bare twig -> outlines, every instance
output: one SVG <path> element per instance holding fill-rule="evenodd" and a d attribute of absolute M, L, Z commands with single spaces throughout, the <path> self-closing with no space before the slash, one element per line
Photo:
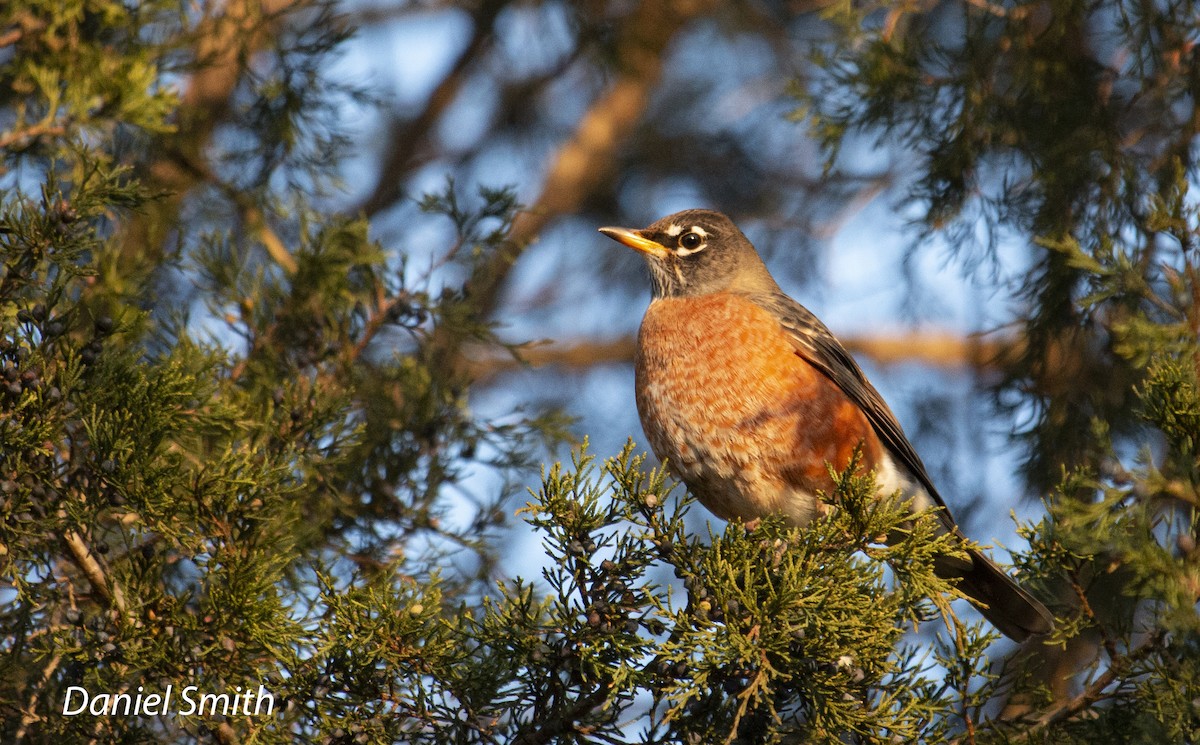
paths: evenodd
<path fill-rule="evenodd" d="M 1045 712 L 1027 729 L 1021 733 L 1020 739 L 1027 740 L 1046 728 L 1071 719 L 1083 712 L 1106 695 L 1106 690 L 1123 676 L 1127 674 L 1134 663 L 1160 649 L 1164 632 L 1158 631 L 1142 644 L 1128 653 L 1111 659 L 1107 669 L 1094 680 L 1079 694 L 1060 705 Z"/>
<path fill-rule="evenodd" d="M 78 533 L 72 530 L 68 530 L 63 537 L 74 563 L 84 574 L 93 588 L 105 601 L 109 606 L 119 611 L 124 618 L 126 614 L 126 603 L 120 586 L 110 581 L 101 565 L 83 539 Z"/>
<path fill-rule="evenodd" d="M 1081 610 L 1095 628 L 1100 637 L 1102 646 L 1111 660 L 1115 660 L 1119 655 L 1116 642 L 1094 610 L 1089 600 L 1087 591 L 1080 579 L 1078 570 L 1073 568 L 1067 571 L 1071 587 L 1080 606 Z"/>
<path fill-rule="evenodd" d="M 13 44 L 20 40 L 25 35 L 25 31 L 23 29 L 15 28 L 0 34 L 0 48 Z"/>
<path fill-rule="evenodd" d="M 53 137 L 62 136 L 66 131 L 66 126 L 59 124 L 47 122 L 35 124 L 21 129 L 0 134 L 0 149 L 7 148 L 25 141 L 43 137 Z"/>
<path fill-rule="evenodd" d="M 556 718 L 545 721 L 532 721 L 526 728 L 522 728 L 513 741 L 519 745 L 539 745 L 560 740 L 563 735 L 577 731 L 577 720 L 605 702 L 611 689 L 611 684 L 603 681 L 591 692 L 578 698 L 570 708 L 558 714 Z"/>
<path fill-rule="evenodd" d="M 27 707 L 22 714 L 21 723 L 15 735 L 15 742 L 23 742 L 29 726 L 40 719 L 36 712 L 37 705 L 41 692 L 45 687 L 61 662 L 61 654 L 55 654 L 43 669 L 39 684 L 33 687 Z"/>
<path fill-rule="evenodd" d="M 0 49 L 17 43 L 27 36 L 35 34 L 45 28 L 46 21 L 29 12 L 19 12 L 16 16 L 10 19 L 11 26 L 0 34 Z"/>
<path fill-rule="evenodd" d="M 271 258 L 289 275 L 295 275 L 299 268 L 296 260 L 275 231 L 269 226 L 261 209 L 251 203 L 238 204 L 241 209 L 243 219 L 252 233 L 256 234 L 259 240 Z"/>
<path fill-rule="evenodd" d="M 205 152 L 215 128 L 228 114 L 230 97 L 242 76 L 253 51 L 261 47 L 274 36 L 287 10 L 298 4 L 296 0 L 231 0 L 199 22 L 194 31 L 195 45 L 194 54 L 198 67 L 188 82 L 178 113 L 178 131 L 162 149 L 165 154 L 148 166 L 149 183 L 166 195 L 147 206 L 145 212 L 136 214 L 124 224 L 119 276 L 136 276 L 156 266 L 167 237 L 167 227 L 173 223 L 186 193 L 203 180 L 207 170 Z M 270 236 L 264 235 L 264 246 L 270 247 Z"/>
<path fill-rule="evenodd" d="M 356 210 L 370 216 L 388 207 L 401 196 L 402 174 L 409 170 L 420 146 L 446 110 L 456 98 L 466 79 L 468 70 L 487 47 L 492 37 L 494 21 L 507 0 L 484 0 L 475 14 L 473 35 L 448 72 L 431 93 L 422 111 L 412 120 L 394 122 L 385 137 L 389 147 L 379 171 L 378 181 L 373 191 Z"/>
<path fill-rule="evenodd" d="M 222 722 L 213 727 L 211 731 L 217 741 L 223 745 L 236 745 L 241 741 L 234 730 L 227 722 Z"/>

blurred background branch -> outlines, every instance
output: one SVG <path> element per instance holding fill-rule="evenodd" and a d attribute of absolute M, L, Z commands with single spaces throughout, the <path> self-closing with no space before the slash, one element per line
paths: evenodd
<path fill-rule="evenodd" d="M 52 3 L 21 0 L 0 4 L 0 663 L 0 741 L 320 742 L 711 741 L 1197 741 L 1198 652 L 1200 221 L 1200 6 L 1195 2 L 865 2 L 649 0 L 261 0 Z M 1059 616 L 1050 643 L 1012 651 L 948 611 L 947 587 L 928 572 L 928 541 L 898 546 L 890 574 L 841 518 L 795 534 L 773 525 L 722 530 L 640 457 L 630 361 L 649 288 L 640 260 L 595 233 L 599 225 L 637 226 L 696 205 L 726 211 L 757 245 L 784 288 L 823 318 L 870 372 L 971 536 L 1010 547 L 1016 572 Z M 57 715 L 69 685 L 113 692 L 188 682 L 215 689 L 259 679 L 290 703 L 272 718 L 68 717 Z M 850 474 L 837 487 L 844 498 L 866 487 Z M 1014 510 L 1021 524 L 971 519 Z"/>
<path fill-rule="evenodd" d="M 1018 353 L 1019 345 L 1015 340 L 995 337 L 963 336 L 942 332 L 915 333 L 911 332 L 874 336 L 844 336 L 840 340 L 856 357 L 870 360 L 875 365 L 883 367 L 908 363 L 932 368 L 969 369 L 976 375 L 995 374 L 1004 360 Z M 482 357 L 468 348 L 467 353 L 469 374 L 480 384 L 490 384 L 497 375 L 527 368 L 552 367 L 564 372 L 584 373 L 599 365 L 631 365 L 637 344 L 634 336 L 604 340 L 561 340 L 550 343 L 531 343 L 521 346 L 519 356 L 515 358 L 510 354 L 495 354 Z"/>

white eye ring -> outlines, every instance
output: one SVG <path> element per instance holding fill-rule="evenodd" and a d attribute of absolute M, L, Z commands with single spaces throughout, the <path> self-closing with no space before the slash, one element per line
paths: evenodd
<path fill-rule="evenodd" d="M 686 256 L 697 252 L 707 247 L 706 236 L 697 230 L 693 230 L 682 235 L 678 240 L 678 247 L 676 250 L 677 255 Z"/>

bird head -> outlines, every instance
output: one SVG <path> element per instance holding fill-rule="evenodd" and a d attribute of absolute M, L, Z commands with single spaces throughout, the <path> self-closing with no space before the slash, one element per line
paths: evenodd
<path fill-rule="evenodd" d="M 600 227 L 600 232 L 642 254 L 650 268 L 654 298 L 700 296 L 724 291 L 759 292 L 778 288 L 753 245 L 730 219 L 722 213 L 708 210 L 692 209 L 669 215 L 640 230 L 615 227 Z"/>

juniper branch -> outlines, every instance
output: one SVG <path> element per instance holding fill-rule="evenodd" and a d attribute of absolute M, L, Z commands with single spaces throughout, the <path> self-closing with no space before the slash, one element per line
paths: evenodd
<path fill-rule="evenodd" d="M 123 593 L 119 585 L 110 581 L 105 572 L 82 537 L 75 530 L 69 530 L 64 534 L 63 539 L 71 555 L 73 562 L 84 574 L 88 579 L 91 585 L 109 605 L 119 611 L 124 618 L 126 611 L 126 605 Z"/>

